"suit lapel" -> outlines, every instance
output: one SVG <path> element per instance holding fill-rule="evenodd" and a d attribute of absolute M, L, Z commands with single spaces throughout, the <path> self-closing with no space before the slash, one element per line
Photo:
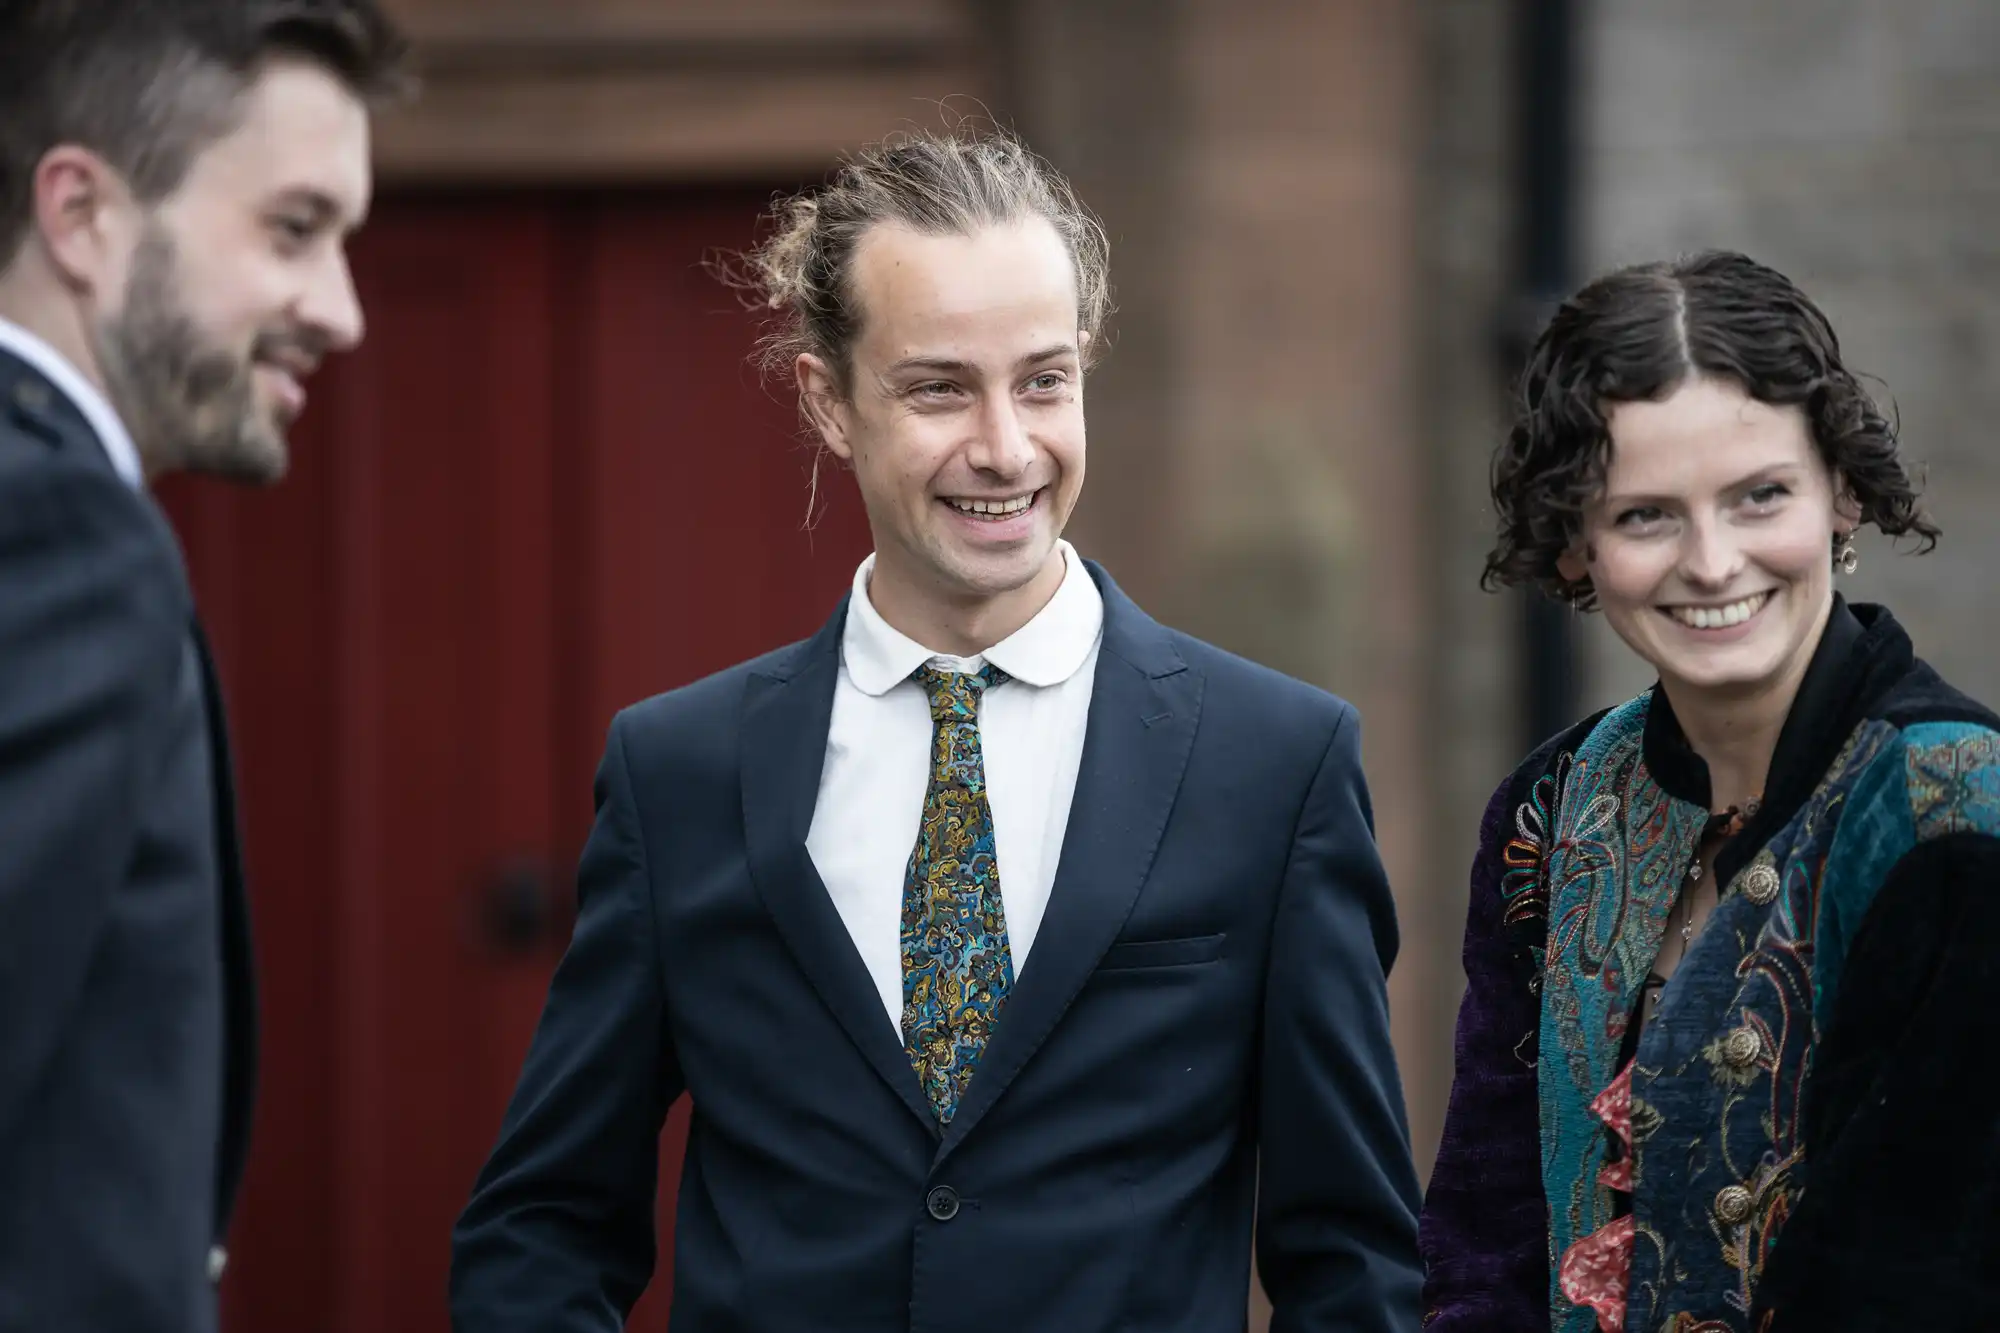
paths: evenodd
<path fill-rule="evenodd" d="M 805 847 L 822 773 L 839 670 L 839 647 L 846 614 L 845 602 L 815 638 L 768 670 L 751 675 L 742 724 L 742 792 L 748 859 L 756 888 L 800 968 L 860 1052 L 935 1137 L 940 1132 L 908 1058 L 884 1012 L 878 992 Z"/>
<path fill-rule="evenodd" d="M 1088 565 L 1105 598 L 1105 631 L 1095 675 L 1080 769 L 1050 902 L 1036 939 L 940 1148 L 940 1162 L 968 1135 L 1047 1038 L 1116 936 L 1139 896 L 1179 789 L 1199 719 L 1203 679 L 1185 666 L 1165 631 L 1125 598 L 1095 564 Z"/>
<path fill-rule="evenodd" d="M 210 646 L 199 623 L 193 623 L 190 632 L 200 668 L 203 702 L 209 737 L 215 808 L 223 965 L 225 970 L 226 1062 L 221 1150 L 218 1155 L 215 1236 L 218 1241 L 227 1234 L 246 1160 L 257 1076 L 258 1024 L 253 947 L 246 882 L 242 867 L 231 756 L 222 696 Z"/>
<path fill-rule="evenodd" d="M 219 1242 L 228 1230 L 247 1158 L 258 1063 L 258 1020 L 252 931 L 238 828 L 232 757 L 222 694 L 210 644 L 192 612 L 192 590 L 178 537 L 166 513 L 143 487 L 135 487 L 139 510 L 170 566 L 189 615 L 189 649 L 198 667 L 200 694 L 209 747 L 219 899 L 219 942 L 224 973 L 225 1066 L 221 1128 L 214 1199 L 214 1236 Z M 65 448 L 79 450 L 123 485 L 128 481 L 112 461 L 109 447 L 74 400 L 35 366 L 10 351 L 0 347 L 0 408 Z"/>

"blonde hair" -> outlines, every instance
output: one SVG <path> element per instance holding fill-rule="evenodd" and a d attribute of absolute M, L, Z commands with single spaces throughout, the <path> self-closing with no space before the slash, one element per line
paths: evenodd
<path fill-rule="evenodd" d="M 773 327 L 760 343 L 760 359 L 766 374 L 787 378 L 798 355 L 811 353 L 826 363 L 844 394 L 848 390 L 852 348 L 861 316 L 852 287 L 851 266 L 857 245 L 873 226 L 897 224 L 926 235 L 970 234 L 982 228 L 1040 216 L 1054 228 L 1069 254 L 1076 280 L 1078 328 L 1088 337 L 1081 351 L 1087 361 L 1102 347 L 1102 326 L 1110 309 L 1108 242 L 1101 224 L 1080 204 L 1066 179 L 1008 132 L 996 129 L 972 130 L 961 126 L 947 133 L 905 132 L 846 156 L 826 184 L 777 201 L 768 216 L 769 238 L 734 265 L 728 276 L 770 317 Z"/>

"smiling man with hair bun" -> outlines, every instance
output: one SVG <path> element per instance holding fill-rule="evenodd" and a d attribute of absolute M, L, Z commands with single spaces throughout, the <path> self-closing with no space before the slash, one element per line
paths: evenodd
<path fill-rule="evenodd" d="M 669 1104 L 687 1091 L 693 1110 L 674 1235 L 673 1327 L 686 1333 L 1095 1333 L 1242 1328 L 1253 1240 L 1279 1333 L 1406 1333 L 1416 1328 L 1415 1184 L 1384 989 L 1398 935 L 1374 836 L 1354 711 L 1339 700 L 1156 624 L 1062 538 L 1085 478 L 1084 387 L 1108 306 L 1105 236 L 1056 174 L 1006 134 L 910 135 L 857 153 L 823 187 L 779 206 L 770 240 L 745 267 L 777 326 L 768 345 L 823 447 L 860 488 L 875 545 L 817 636 L 621 713 L 597 782 L 598 821 L 581 863 L 579 918 L 496 1149 L 457 1231 L 452 1310 L 460 1333 L 615 1330 L 652 1273 L 656 1141 Z"/>

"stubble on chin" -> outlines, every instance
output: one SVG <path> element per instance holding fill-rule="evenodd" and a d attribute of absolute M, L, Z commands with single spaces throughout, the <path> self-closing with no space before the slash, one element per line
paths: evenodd
<path fill-rule="evenodd" d="M 149 473 L 193 472 L 254 484 L 270 484 L 284 477 L 290 463 L 284 430 L 258 403 L 251 361 L 218 348 L 204 338 L 181 298 L 176 251 L 165 232 L 154 231 L 140 241 L 121 311 L 98 330 L 97 350 L 111 402 L 137 443 Z"/>

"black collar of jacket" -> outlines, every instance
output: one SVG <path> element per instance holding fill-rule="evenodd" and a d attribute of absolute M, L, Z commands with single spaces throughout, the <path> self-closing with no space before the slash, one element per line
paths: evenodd
<path fill-rule="evenodd" d="M 1836 593 L 1828 622 L 1778 738 L 1760 810 L 1717 856 L 1717 883 L 1726 884 L 1757 849 L 1787 823 L 1818 786 L 1854 730 L 1875 711 L 1880 702 L 1916 665 L 1911 641 L 1886 608 L 1867 604 L 1851 606 Z M 1663 689 L 1654 686 L 1643 743 L 1647 767 L 1667 794 L 1710 809 L 1711 789 L 1707 766 L 1689 744 Z"/>

